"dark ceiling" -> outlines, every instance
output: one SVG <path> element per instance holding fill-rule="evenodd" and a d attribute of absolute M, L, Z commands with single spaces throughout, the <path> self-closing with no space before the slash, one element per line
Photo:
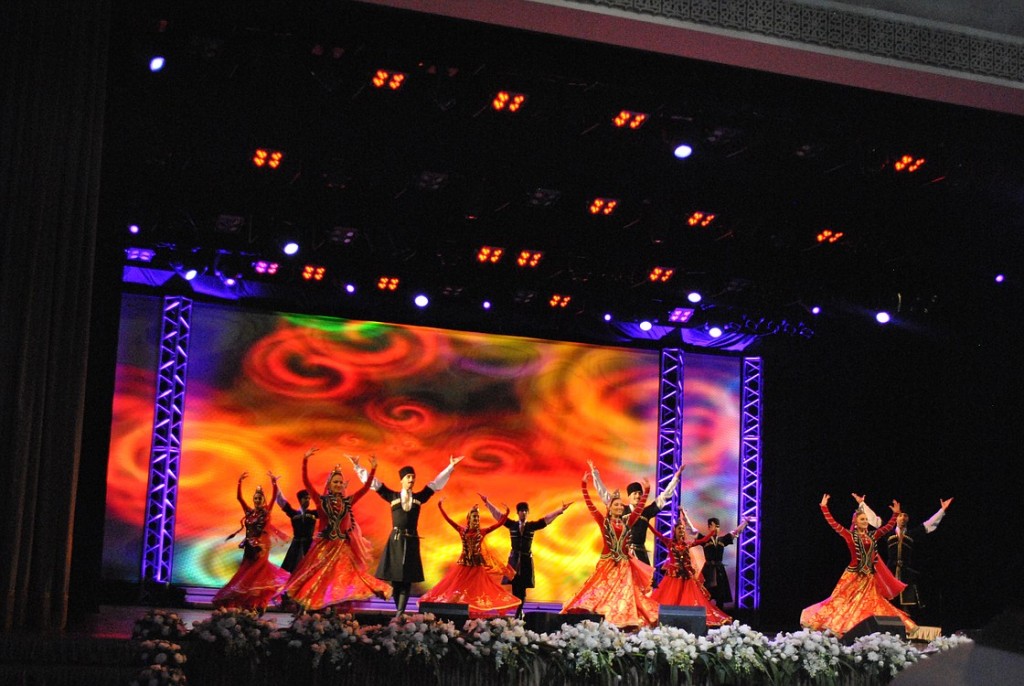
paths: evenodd
<path fill-rule="evenodd" d="M 156 249 L 151 269 L 129 271 L 129 289 L 155 290 L 176 265 L 195 258 L 208 271 L 191 284 L 197 298 L 239 300 L 250 306 L 643 347 L 676 340 L 681 332 L 667 326 L 668 313 L 697 289 L 704 297 L 681 340 L 717 346 L 699 333 L 705 323 L 727 324 L 740 348 L 769 337 L 805 340 L 831 328 L 872 327 L 870 309 L 888 308 L 901 326 L 951 336 L 967 307 L 1020 311 L 1013 273 L 1020 271 L 1024 214 L 1023 121 L 1012 116 L 354 3 L 283 3 L 260 1 L 151 14 L 129 6 L 115 29 L 102 212 L 112 254 L 129 245 Z M 518 113 L 492 109 L 494 95 L 502 90 L 527 95 Z M 250 161 L 257 147 L 285 153 L 279 169 L 255 168 Z M 407 75 L 400 89 L 375 88 L 370 81 L 379 69 Z M 643 127 L 618 129 L 611 122 L 622 109 L 647 114 Z M 298 236 L 303 250 L 293 259 L 278 255 L 274 243 L 288 234 Z M 253 274 L 250 263 L 261 258 L 278 261 L 281 271 L 271 279 Z M 613 215 L 592 215 L 587 209 L 597 196 L 618 201 Z M 926 160 L 916 173 L 896 172 L 892 164 L 903 155 Z M 515 259 L 521 249 L 544 252 L 535 269 L 519 268 Z M 494 265 L 476 260 L 481 246 L 501 247 L 505 257 Z M 165 70 L 151 75 L 144 64 L 157 49 L 169 58 Z M 680 139 L 692 142 L 694 155 L 679 161 L 670 152 Z M 322 282 L 302 280 L 304 265 L 326 266 Z M 401 279 L 396 292 L 379 292 L 375 282 L 384 275 Z M 410 302 L 420 290 L 431 294 L 432 306 L 420 312 Z M 820 244 L 816 236 L 825 229 L 844 234 L 836 244 Z M 688 225 L 694 211 L 715 215 L 707 227 Z M 668 282 L 650 282 L 654 266 L 674 270 Z M 632 328 L 643 317 L 662 324 L 646 335 Z M 241 218 L 234 234 L 217 229 L 224 216 Z M 532 202 L 539 189 L 557 192 L 549 206 Z M 215 273 L 243 276 L 237 286 L 223 287 Z M 572 296 L 564 309 L 547 304 L 554 293 Z M 126 238 L 125 225 L 139 223 L 142 233 Z M 353 229 L 351 243 L 333 240 Z"/>

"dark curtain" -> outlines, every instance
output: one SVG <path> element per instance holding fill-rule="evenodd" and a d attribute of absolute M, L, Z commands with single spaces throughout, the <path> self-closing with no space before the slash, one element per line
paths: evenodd
<path fill-rule="evenodd" d="M 86 382 L 91 300 L 97 233 L 97 214 L 111 11 L 111 0 L 7 0 L 0 8 L 0 256 L 0 477 L 5 493 L 0 499 L 0 571 L 3 630 L 61 630 L 66 627 Z"/>

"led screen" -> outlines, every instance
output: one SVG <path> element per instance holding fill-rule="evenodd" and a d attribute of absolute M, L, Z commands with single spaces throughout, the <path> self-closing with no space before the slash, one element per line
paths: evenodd
<path fill-rule="evenodd" d="M 257 484 L 270 493 L 269 471 L 280 476 L 283 493 L 293 502 L 301 485 L 301 454 L 312 445 L 321 449 L 310 462 L 310 479 L 319 489 L 335 463 L 353 477 L 346 455 L 377 456 L 379 479 L 397 489 L 399 467 L 412 464 L 422 487 L 447 465 L 450 455 L 465 456 L 442 493 L 446 510 L 459 522 L 482 493 L 501 505 L 528 500 L 534 518 L 550 513 L 569 500 L 575 503 L 533 541 L 538 583 L 529 600 L 559 602 L 569 597 L 594 569 L 600 549 L 600 531 L 581 501 L 580 480 L 591 459 L 611 489 L 645 477 L 654 480 L 658 446 L 659 356 L 657 352 L 289 314 L 256 313 L 227 306 L 195 303 L 192 312 L 175 528 L 172 582 L 183 586 L 216 587 L 227 581 L 241 560 L 237 540 L 225 540 L 239 525 L 241 510 L 234 496 L 238 475 L 248 471 L 243 493 L 248 502 Z M 111 439 L 104 566 L 105 578 L 137 581 L 154 410 L 161 307 L 159 298 L 133 295 L 124 297 Z M 738 486 L 739 406 L 739 359 L 688 354 L 685 367 L 683 431 L 683 501 L 696 521 L 718 514 L 726 528 L 734 526 Z M 460 554 L 459 536 L 441 519 L 437 495 L 426 506 L 420 524 L 426 582 L 413 592 L 423 592 L 439 579 Z M 378 553 L 391 525 L 388 504 L 371 492 L 354 507 L 363 530 Z M 495 553 L 508 554 L 508 533 L 499 529 L 487 538 Z M 288 532 L 287 518 L 275 507 L 273 523 Z M 281 545 L 271 556 L 279 562 L 286 547 Z"/>

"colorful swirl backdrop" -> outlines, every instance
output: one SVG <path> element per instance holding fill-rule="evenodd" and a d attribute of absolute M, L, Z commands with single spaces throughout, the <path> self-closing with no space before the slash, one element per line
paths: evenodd
<path fill-rule="evenodd" d="M 528 501 L 534 517 L 544 516 L 571 500 L 575 504 L 534 540 L 538 584 L 530 599 L 555 603 L 569 597 L 593 570 L 600 548 L 600 531 L 581 502 L 580 479 L 592 459 L 610 489 L 644 477 L 654 479 L 658 437 L 659 355 L 653 352 L 298 315 L 255 313 L 220 305 L 194 303 L 190 338 L 172 581 L 182 586 L 221 586 L 231 575 L 241 559 L 237 542 L 224 539 L 238 528 L 241 511 L 234 494 L 239 474 L 249 472 L 243 491 L 247 502 L 258 484 L 270 493 L 269 471 L 280 476 L 283 493 L 293 502 L 301 484 L 301 456 L 310 445 L 321 448 L 310 462 L 311 481 L 319 487 L 335 463 L 353 475 L 346 455 L 377 456 L 379 479 L 397 489 L 399 467 L 413 464 L 422 487 L 444 468 L 452 454 L 465 456 L 442 493 L 447 511 L 458 521 L 483 493 L 497 504 Z M 138 580 L 152 427 L 161 307 L 159 298 L 128 294 L 123 301 L 109 466 L 103 575 L 110 580 Z M 739 359 L 692 355 L 686 357 L 684 396 L 684 502 L 696 520 L 717 514 L 729 528 L 737 510 L 739 431 Z M 459 539 L 439 514 L 435 496 L 421 518 L 426 581 L 418 593 L 432 586 L 459 556 Z M 390 528 L 389 506 L 372 491 L 356 505 L 356 515 L 377 553 Z M 507 555 L 508 537 L 501 529 L 487 539 L 493 551 Z M 274 524 L 290 532 L 286 517 L 275 508 Z M 283 545 L 272 556 L 280 562 Z"/>

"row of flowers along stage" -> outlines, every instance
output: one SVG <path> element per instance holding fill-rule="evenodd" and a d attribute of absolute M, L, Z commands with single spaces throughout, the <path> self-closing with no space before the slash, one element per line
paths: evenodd
<path fill-rule="evenodd" d="M 829 633 L 805 630 L 768 637 L 742 624 L 733 624 L 698 635 L 666 625 L 627 632 L 602 622 L 582 621 L 545 634 L 529 630 L 523 620 L 504 618 L 446 621 L 429 614 L 403 615 L 378 624 L 361 623 L 354 615 L 329 611 L 299 615 L 286 628 L 251 611 L 224 609 L 187 626 L 177 613 L 152 609 L 135 622 L 132 636 L 139 672 L 133 684 L 148 686 L 167 684 L 267 686 L 285 684 L 449 685 L 494 684 L 525 686 L 557 684 L 731 684 L 886 684 L 910 664 L 971 640 L 963 636 L 938 637 L 927 644 L 913 643 L 886 633 L 874 633 L 845 644 Z"/>

